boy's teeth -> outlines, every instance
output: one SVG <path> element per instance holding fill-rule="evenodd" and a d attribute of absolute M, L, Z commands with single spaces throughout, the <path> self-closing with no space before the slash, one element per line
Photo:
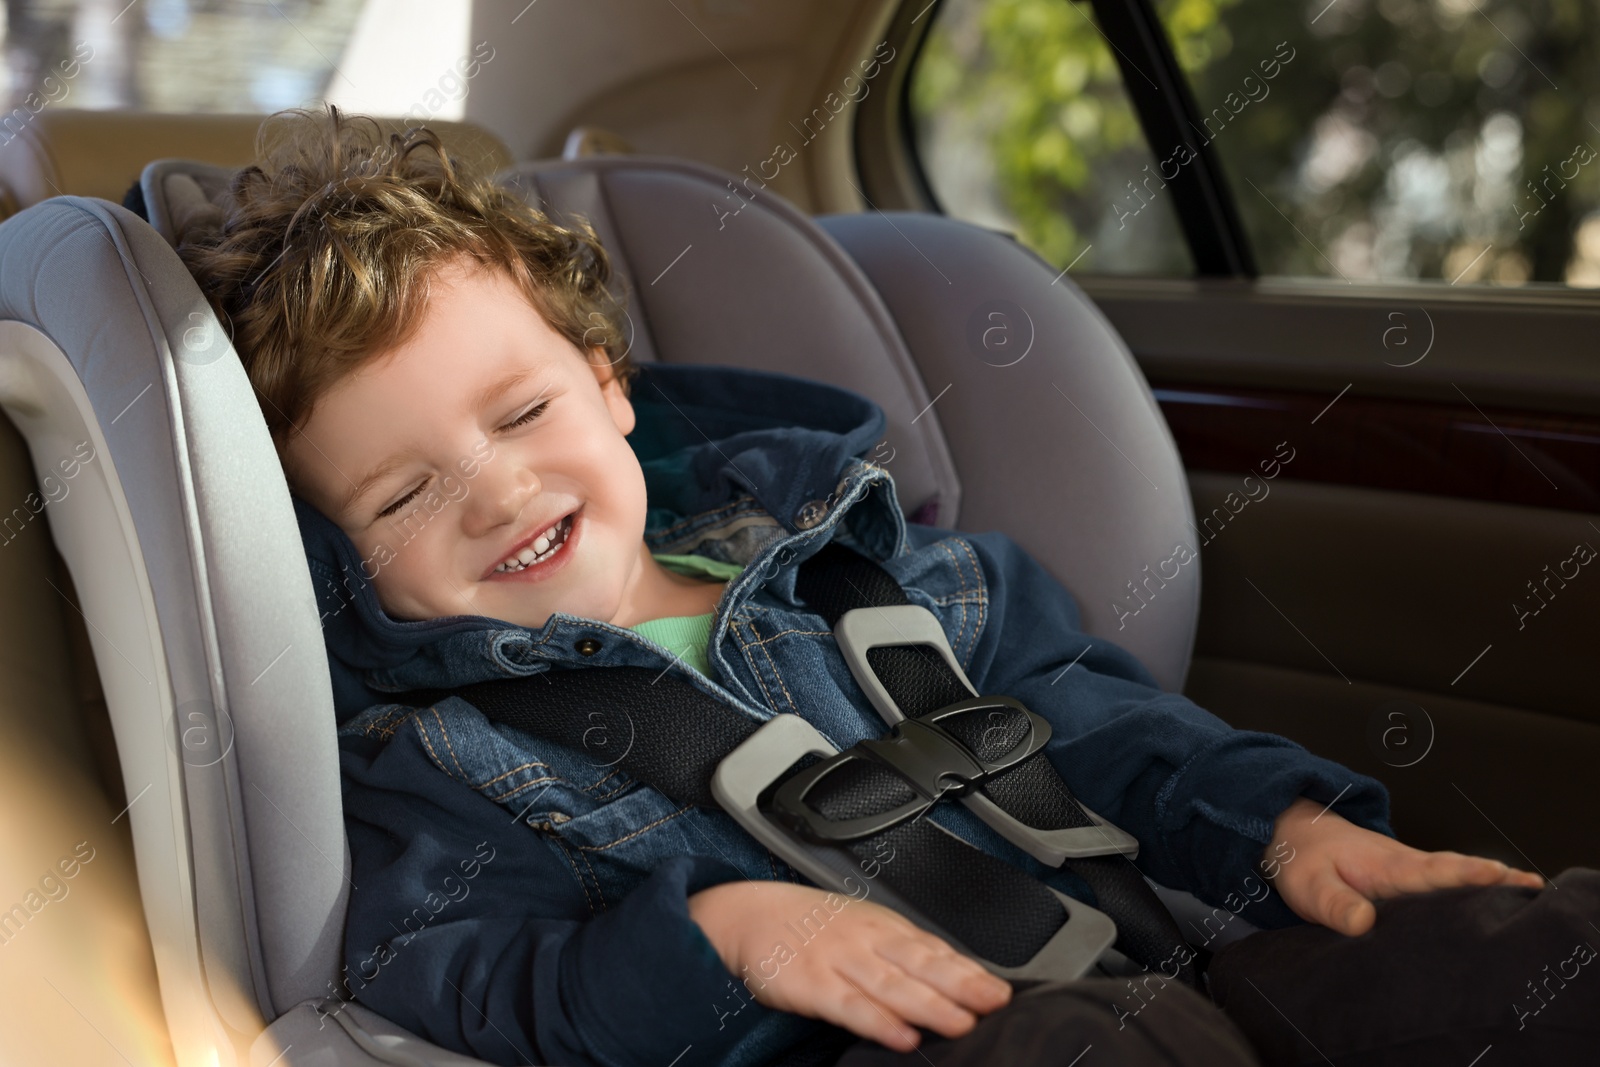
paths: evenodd
<path fill-rule="evenodd" d="M 553 543 L 551 538 L 565 528 L 567 520 L 563 519 L 546 534 L 541 534 L 530 546 L 526 547 L 505 563 L 496 568 L 498 572 L 506 573 L 524 568 L 550 552 Z"/>

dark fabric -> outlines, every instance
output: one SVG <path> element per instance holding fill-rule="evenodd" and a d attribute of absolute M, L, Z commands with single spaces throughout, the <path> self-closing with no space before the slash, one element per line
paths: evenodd
<path fill-rule="evenodd" d="M 1121 855 L 1066 860 L 1064 866 L 1084 880 L 1094 894 L 1097 906 L 1117 923 L 1116 950 L 1153 971 L 1173 973 L 1186 985 L 1198 988 L 1201 973 L 1176 923 L 1132 861 Z M 829 543 L 802 564 L 796 582 L 796 592 L 833 627 L 843 613 L 857 607 L 903 605 L 909 601 L 900 585 L 883 568 L 865 556 L 836 541 Z M 914 718 L 975 695 L 934 649 L 919 645 L 874 647 L 865 653 L 868 664 L 903 715 Z M 979 787 L 986 796 L 1014 818 L 1036 829 L 1061 829 L 1094 825 L 1042 750 L 1020 764 Z M 975 715 L 955 718 L 946 727 L 982 759 L 996 759 L 1015 744 L 1008 731 L 983 726 Z M 1001 958 L 982 951 L 986 958 L 1000 962 Z"/>
<path fill-rule="evenodd" d="M 878 892 L 885 888 L 908 900 L 911 905 L 978 956 L 1004 967 L 1020 967 L 1037 954 L 1068 919 L 1063 906 L 1047 886 L 1016 868 L 977 849 L 956 836 L 919 817 L 848 849 L 865 866 L 878 849 L 891 850 L 895 862 L 882 867 L 877 877 Z"/>
<path fill-rule="evenodd" d="M 852 1047 L 862 1044 L 856 1036 L 848 1030 L 829 1024 L 821 1024 L 816 1034 L 792 1047 L 785 1053 L 762 1067 L 836 1067 L 842 1055 Z"/>
<path fill-rule="evenodd" d="M 1595 1063 L 1600 1050 L 1600 935 L 1600 870 L 1585 867 L 1563 870 L 1542 890 L 1510 886 L 1459 887 L 1377 901 L 1377 922 L 1366 934 L 1352 938 L 1317 924 L 1255 933 L 1217 950 L 1209 969 L 1211 996 L 1253 1041 L 1268 1067 L 1333 1063 L 1337 1067 L 1384 1067 L 1420 1064 L 1530 1065 Z"/>
<path fill-rule="evenodd" d="M 488 718 L 585 754 L 597 764 L 616 765 L 633 777 L 646 782 L 680 804 L 718 808 L 710 790 L 710 779 L 721 759 L 756 731 L 760 724 L 735 709 L 713 699 L 675 675 L 640 667 L 619 666 L 543 672 L 523 677 L 482 682 L 455 690 L 422 690 L 398 695 L 399 700 L 423 708 L 453 693 L 479 709 Z"/>
<path fill-rule="evenodd" d="M 530 841 L 529 826 L 506 816 L 505 809 L 437 768 L 422 745 L 389 743 L 375 735 L 341 737 L 345 822 L 354 863 L 348 917 L 351 950 L 324 1013 L 337 1014 L 349 996 L 425 1040 L 493 1064 L 527 1064 L 663 1066 L 690 1044 L 694 1051 L 676 1066 L 728 1063 L 747 1036 L 781 1018 L 784 1030 L 771 1035 L 771 1054 L 809 1038 L 819 1024 L 734 995 L 734 978 L 687 909 L 686 899 L 704 888 L 744 878 L 741 871 L 713 856 L 675 855 L 656 865 L 636 889 L 583 919 L 573 915 L 591 911 L 586 887 L 568 875 L 571 859 L 551 835 Z"/>
<path fill-rule="evenodd" d="M 796 577 L 795 592 L 807 606 L 823 617 L 832 628 L 844 613 L 857 607 L 903 605 L 910 602 L 902 587 L 893 577 L 857 552 L 837 541 L 830 541 L 804 562 Z"/>
<path fill-rule="evenodd" d="M 140 180 L 136 179 L 126 193 L 122 201 L 122 206 L 133 212 L 146 221 L 149 221 L 148 213 L 142 190 Z"/>
<path fill-rule="evenodd" d="M 1019 984 L 1012 1001 L 958 1040 L 945 1039 L 923 1029 L 920 1049 L 903 1054 L 862 1039 L 845 1050 L 836 1067 L 977 1067 L 1070 1067 L 1087 1048 L 1081 1064 L 1156 1065 L 1260 1064 L 1264 1067 L 1409 1067 L 1427 1065 L 1536 1067 L 1593 1063 L 1600 1044 L 1600 869 L 1570 868 L 1541 890 L 1513 887 L 1459 887 L 1377 901 L 1377 921 L 1368 933 L 1353 938 L 1315 924 L 1257 932 L 1219 949 L 1206 973 L 1214 1004 L 1175 982 L 1163 988 L 1159 979 L 1092 978 L 1025 988 Z"/>
<path fill-rule="evenodd" d="M 1241 1031 L 1201 994 L 1181 984 L 1151 977 L 1141 997 L 1129 989 L 1129 979 L 1094 977 L 1068 982 L 1016 985 L 1012 1000 L 1003 1008 L 979 1019 L 971 1032 L 953 1040 L 921 1028 L 918 1049 L 903 1054 L 871 1041 L 857 1041 L 837 1062 L 837 1067 L 1018 1067 L 1089 1067 L 1112 1064 L 1122 1067 L 1260 1067 Z"/>

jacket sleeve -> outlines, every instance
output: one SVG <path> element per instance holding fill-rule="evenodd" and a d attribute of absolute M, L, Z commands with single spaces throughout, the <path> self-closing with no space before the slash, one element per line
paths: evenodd
<path fill-rule="evenodd" d="M 1146 667 L 1134 655 L 1110 641 L 1082 633 L 1077 603 L 1061 583 L 1005 533 L 956 534 L 973 546 L 987 582 L 987 617 L 973 652 L 969 676 L 982 693 L 1013 696 L 1050 721 L 1054 730 L 1045 752 L 1082 803 L 1139 839 L 1138 867 L 1156 883 L 1188 891 L 1213 906 L 1226 906 L 1259 927 L 1272 928 L 1302 923 L 1275 892 L 1265 893 L 1258 865 L 1271 841 L 1275 818 L 1299 795 L 1325 805 L 1354 824 L 1391 837 L 1388 791 L 1380 782 L 1317 755 L 1276 734 L 1235 729 L 1180 694 L 1162 691 Z M 951 531 L 912 526 L 912 544 L 927 544 Z"/>
<path fill-rule="evenodd" d="M 710 885 L 743 877 L 735 868 L 715 858 L 681 855 L 668 858 L 619 903 L 595 915 L 558 850 L 499 805 L 434 768 L 408 728 L 400 728 L 387 743 L 358 735 L 340 736 L 344 808 L 352 867 L 341 996 L 349 996 L 434 1044 L 496 1063 L 618 1067 L 715 1064 L 772 1009 L 734 995 L 734 979 L 687 910 L 687 896 Z"/>

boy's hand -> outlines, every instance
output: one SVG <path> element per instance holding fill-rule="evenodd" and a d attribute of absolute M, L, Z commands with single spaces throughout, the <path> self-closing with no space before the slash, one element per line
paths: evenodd
<path fill-rule="evenodd" d="M 915 1049 L 920 1041 L 915 1025 L 954 1039 L 974 1028 L 978 1015 L 993 1011 L 1010 1001 L 1011 985 L 894 911 L 870 901 L 785 882 L 737 881 L 711 887 L 688 897 L 689 911 L 732 974 L 744 980 L 757 1001 L 771 1007 L 827 1021 L 900 1052 Z M 809 916 L 812 940 L 799 943 L 795 932 Z"/>
<path fill-rule="evenodd" d="M 1499 861 L 1450 851 L 1429 852 L 1410 847 L 1382 834 L 1359 827 L 1308 798 L 1299 797 L 1278 816 L 1262 865 L 1292 911 L 1308 921 L 1322 924 L 1350 936 L 1362 935 L 1373 926 L 1377 915 L 1372 900 L 1460 885 L 1517 885 L 1539 888 L 1545 884 L 1540 875 L 1508 867 Z"/>

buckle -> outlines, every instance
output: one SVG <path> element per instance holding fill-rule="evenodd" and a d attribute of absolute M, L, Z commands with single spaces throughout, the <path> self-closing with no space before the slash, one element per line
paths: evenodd
<path fill-rule="evenodd" d="M 711 793 L 719 805 L 757 840 L 817 886 L 864 900 L 860 861 L 837 844 L 808 843 L 760 811 L 759 796 L 796 761 L 810 752 L 825 757 L 824 762 L 840 753 L 807 721 L 794 714 L 779 714 L 770 719 L 720 761 L 711 779 Z M 1001 966 L 976 954 L 920 913 L 918 909 L 888 885 L 878 881 L 870 889 L 872 897 L 981 963 L 991 972 L 1010 981 L 1036 980 L 1067 981 L 1086 976 L 1117 938 L 1116 924 L 1106 913 L 1047 886 L 1066 912 L 1066 920 L 1030 960 L 1016 967 Z M 927 824 L 938 832 L 957 836 L 932 821 Z"/>
<path fill-rule="evenodd" d="M 956 659 L 936 615 L 917 604 L 854 608 L 842 614 L 834 628 L 835 637 L 850 671 L 884 721 L 893 728 L 908 721 L 926 722 L 967 710 L 972 701 L 960 701 L 909 721 L 870 666 L 866 653 L 875 646 L 930 645 L 969 692 L 977 692 Z M 1049 866 L 1060 867 L 1066 859 L 1115 854 L 1137 857 L 1138 840 L 1077 801 L 1092 826 L 1041 830 L 1019 821 L 971 786 L 956 793 L 960 801 L 1009 841 Z M 1036 748 L 1011 761 L 1019 762 L 1041 749 L 1050 736 L 1049 722 L 1009 697 L 979 697 L 974 699 L 1021 709 L 1034 725 L 1029 737 L 1044 737 Z M 979 757 L 951 738 L 974 762 Z"/>
<path fill-rule="evenodd" d="M 816 842 L 837 843 L 869 837 L 921 815 L 945 796 L 968 794 L 982 782 L 1028 758 L 1044 747 L 1052 731 L 1049 723 L 1010 697 L 976 697 L 946 706 L 918 719 L 903 719 L 895 724 L 887 737 L 867 739 L 788 778 L 773 795 L 773 813 L 792 828 Z M 903 804 L 880 813 L 843 820 L 830 819 L 805 801 L 808 792 L 824 779 L 860 759 L 883 764 L 910 785 L 917 795 Z M 938 724 L 940 719 L 987 709 L 1006 709 L 1026 716 L 1030 732 L 1008 752 L 996 760 L 983 760 Z"/>

